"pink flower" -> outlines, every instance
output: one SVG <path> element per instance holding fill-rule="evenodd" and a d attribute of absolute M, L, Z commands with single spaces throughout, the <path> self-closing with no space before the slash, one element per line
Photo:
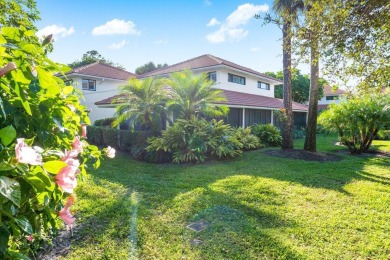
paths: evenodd
<path fill-rule="evenodd" d="M 87 138 L 87 124 L 81 124 L 82 133 L 82 137 L 85 138 Z"/>
<path fill-rule="evenodd" d="M 116 150 L 113 148 L 109 146 L 108 146 L 105 151 L 107 157 L 112 158 L 116 157 L 115 156 L 115 154 Z"/>
<path fill-rule="evenodd" d="M 74 196 L 71 195 L 71 196 L 67 198 L 67 201 L 63 209 L 59 211 L 59 215 L 63 221 L 64 221 L 66 225 L 72 225 L 75 221 L 76 220 L 70 212 L 69 208 L 70 208 L 74 201 Z"/>
<path fill-rule="evenodd" d="M 57 175 L 56 177 L 56 181 L 57 185 L 61 187 L 63 191 L 69 193 L 73 193 L 73 189 L 77 186 L 77 181 L 76 176 L 78 169 L 77 167 L 68 166 L 64 166 Z"/>
<path fill-rule="evenodd" d="M 41 155 L 36 152 L 32 147 L 27 146 L 24 142 L 24 138 L 17 138 L 17 143 L 15 147 L 16 160 L 20 163 L 24 163 L 32 165 L 41 165 L 42 163 L 42 159 Z"/>
<path fill-rule="evenodd" d="M 1 77 L 13 70 L 15 70 L 17 68 L 15 63 L 11 62 L 8 63 L 8 64 L 3 67 L 0 68 L 0 77 Z"/>
<path fill-rule="evenodd" d="M 29 235 L 25 237 L 29 242 L 33 242 L 34 238 L 32 235 Z"/>
<path fill-rule="evenodd" d="M 62 161 L 66 162 L 69 158 L 75 158 L 77 157 L 79 152 L 76 150 L 73 150 L 69 151 L 65 151 L 64 156 L 63 158 L 62 156 Z"/>
<path fill-rule="evenodd" d="M 77 136 L 73 142 L 72 146 L 74 150 L 78 151 L 79 153 L 83 151 L 83 143 L 81 142 L 79 137 Z"/>

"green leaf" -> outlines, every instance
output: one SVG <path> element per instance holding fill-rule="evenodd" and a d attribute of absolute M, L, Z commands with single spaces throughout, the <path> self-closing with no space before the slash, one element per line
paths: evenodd
<path fill-rule="evenodd" d="M 0 227 L 0 252 L 4 255 L 6 253 L 8 245 L 8 243 L 10 235 L 9 230 L 4 227 Z"/>
<path fill-rule="evenodd" d="M 0 165 L 0 171 L 7 171 L 13 169 L 13 167 L 9 164 L 6 162 L 1 162 Z"/>
<path fill-rule="evenodd" d="M 15 221 L 20 228 L 24 231 L 29 234 L 31 234 L 33 233 L 33 229 L 31 225 L 25 216 L 19 216 L 13 219 L 15 220 Z"/>
<path fill-rule="evenodd" d="M 14 180 L 4 176 L 0 176 L 0 194 L 14 203 L 15 205 L 20 206 L 21 195 L 20 186 L 18 182 Z"/>
<path fill-rule="evenodd" d="M 8 126 L 1 129 L 0 130 L 0 137 L 1 141 L 4 146 L 8 146 L 16 137 L 16 132 L 15 128 L 11 125 Z"/>
<path fill-rule="evenodd" d="M 52 161 L 46 162 L 43 166 L 43 168 L 47 171 L 52 174 L 58 174 L 61 169 L 68 165 L 65 162 L 56 160 L 57 161 Z"/>
<path fill-rule="evenodd" d="M 60 88 L 54 78 L 52 74 L 48 72 L 44 69 L 38 66 L 36 68 L 38 75 L 39 83 L 41 87 L 47 90 L 50 94 L 55 95 L 59 94 L 60 92 Z"/>
<path fill-rule="evenodd" d="M 20 100 L 24 108 L 29 115 L 32 115 L 31 109 L 24 93 L 23 92 L 23 91 L 17 82 L 13 80 L 12 82 L 11 80 L 11 84 L 15 93 L 16 93 Z M 16 72 L 12 71 L 11 73 L 13 77 L 15 77 L 14 73 Z"/>

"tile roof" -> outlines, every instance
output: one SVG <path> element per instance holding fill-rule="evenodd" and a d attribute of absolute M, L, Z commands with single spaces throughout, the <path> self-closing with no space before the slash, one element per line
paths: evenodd
<path fill-rule="evenodd" d="M 336 91 L 332 91 L 332 87 L 327 85 L 325 86 L 324 87 L 324 95 L 339 95 L 347 93 L 345 91 L 341 89 L 337 89 Z"/>
<path fill-rule="evenodd" d="M 106 78 L 122 80 L 127 80 L 132 77 L 136 77 L 136 75 L 132 73 L 112 66 L 98 62 L 95 62 L 90 64 L 78 67 L 77 67 L 66 73 L 66 75 L 77 74 L 86 75 L 90 76 Z"/>
<path fill-rule="evenodd" d="M 275 98 L 238 92 L 230 91 L 226 90 L 222 90 L 227 100 L 226 102 L 220 102 L 217 104 L 223 104 L 232 106 L 255 107 L 253 108 L 260 107 L 280 109 L 283 108 L 283 100 Z M 117 95 L 112 97 L 104 99 L 95 103 L 95 105 L 109 105 L 117 98 L 121 95 Z M 296 110 L 303 111 L 307 111 L 308 107 L 306 105 L 295 102 L 291 105 L 293 106 L 293 110 L 298 111 Z"/>
<path fill-rule="evenodd" d="M 244 93 L 225 90 L 223 90 L 225 96 L 227 100 L 226 102 L 221 102 L 221 104 L 232 105 L 237 106 L 260 107 L 272 108 L 279 109 L 283 108 L 283 100 L 275 98 L 258 95 Z M 306 105 L 295 102 L 292 102 L 292 106 L 293 110 L 307 111 L 309 109 Z"/>
<path fill-rule="evenodd" d="M 160 69 L 139 75 L 137 77 L 142 78 L 153 76 L 168 74 L 179 71 L 182 71 L 188 69 L 199 69 L 217 66 L 226 66 L 235 69 L 241 70 L 245 72 L 249 73 L 275 81 L 279 83 L 284 83 L 277 79 L 267 75 L 248 68 L 234 63 L 214 56 L 209 54 L 207 54 L 188 60 L 179 63 Z"/>

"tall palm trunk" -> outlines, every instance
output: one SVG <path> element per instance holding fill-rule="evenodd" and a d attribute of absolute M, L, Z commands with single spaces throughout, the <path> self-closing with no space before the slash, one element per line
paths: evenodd
<path fill-rule="evenodd" d="M 308 114 L 308 118 L 306 130 L 306 134 L 304 146 L 304 150 L 312 152 L 316 152 L 316 137 L 317 121 L 318 109 L 319 87 L 319 62 L 318 39 L 316 33 L 312 31 L 310 34 L 311 62 L 310 87 L 309 101 Z"/>
<path fill-rule="evenodd" d="M 285 110 L 286 116 L 286 120 L 284 123 L 283 130 L 282 149 L 293 149 L 293 143 L 292 132 L 293 124 L 292 101 L 292 90 L 291 67 L 291 21 L 285 21 L 283 25 L 283 85 L 283 105 Z"/>

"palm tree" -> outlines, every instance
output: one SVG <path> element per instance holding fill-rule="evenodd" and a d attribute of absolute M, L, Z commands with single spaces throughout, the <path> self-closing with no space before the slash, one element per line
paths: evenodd
<path fill-rule="evenodd" d="M 293 25 L 297 18 L 297 12 L 303 9 L 303 2 L 299 0 L 275 0 L 273 4 L 273 10 L 279 15 L 282 20 L 283 44 L 283 104 L 285 111 L 287 120 L 284 122 L 283 132 L 282 149 L 293 149 L 293 143 L 292 132 L 293 124 L 292 99 L 292 88 L 291 69 L 292 71 L 291 62 L 291 56 L 292 52 L 291 49 L 292 29 Z"/>
<path fill-rule="evenodd" d="M 122 104 L 117 107 L 117 117 L 113 125 L 116 126 L 125 121 L 129 120 L 132 128 L 139 124 L 145 131 L 152 131 L 153 134 L 157 134 L 161 132 L 163 124 L 162 123 L 166 116 L 166 110 L 165 103 L 167 99 L 166 93 L 163 89 L 166 80 L 159 78 L 148 78 L 141 80 L 132 77 L 128 82 L 128 84 L 120 87 L 120 96 L 114 101 Z"/>
<path fill-rule="evenodd" d="M 176 113 L 178 118 L 187 119 L 187 120 L 194 116 L 202 115 L 203 116 L 214 117 L 225 116 L 229 111 L 227 106 L 221 105 L 216 105 L 215 102 L 219 103 L 226 101 L 222 91 L 217 89 L 211 88 L 215 83 L 207 78 L 207 74 L 194 75 L 191 71 L 188 70 L 174 73 L 170 76 L 169 84 L 172 89 L 172 98 L 167 103 L 168 109 Z"/>

